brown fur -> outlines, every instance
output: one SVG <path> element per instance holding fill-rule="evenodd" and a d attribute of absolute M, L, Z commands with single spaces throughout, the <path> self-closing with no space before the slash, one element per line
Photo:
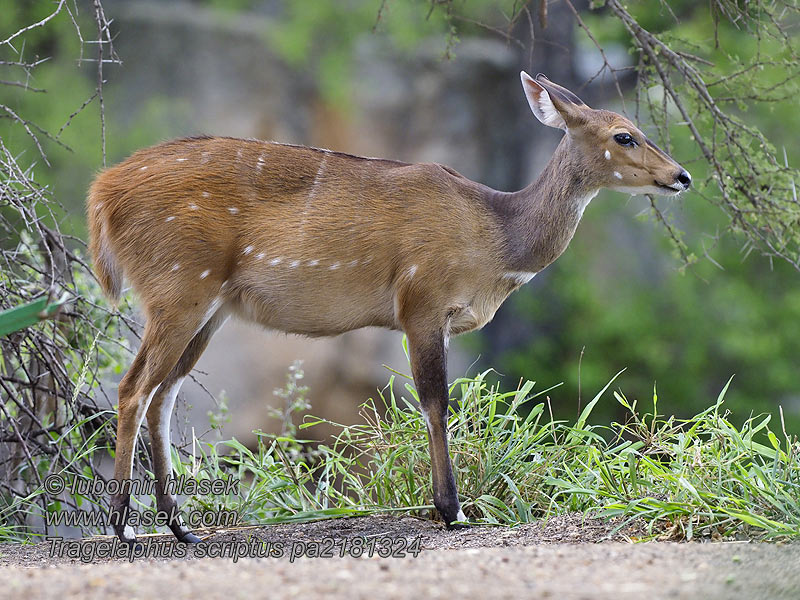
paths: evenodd
<path fill-rule="evenodd" d="M 230 313 L 274 329 L 311 336 L 330 336 L 368 325 L 401 330 L 408 334 L 413 374 L 428 423 L 436 505 L 448 523 L 459 518 L 460 509 L 447 450 L 446 344 L 449 336 L 484 326 L 511 292 L 558 257 L 568 246 L 588 200 L 601 187 L 669 185 L 682 169 L 622 116 L 586 107 L 574 94 L 547 80 L 524 78 L 527 95 L 536 113 L 545 89 L 568 131 L 539 179 L 521 192 L 501 193 L 467 179 L 447 167 L 358 157 L 309 147 L 218 137 L 185 138 L 145 149 L 97 176 L 88 195 L 90 246 L 99 282 L 112 299 L 119 297 L 124 273 L 138 293 L 148 320 L 141 348 L 119 387 L 119 415 L 115 479 L 130 478 L 135 437 L 145 413 L 152 433 L 158 481 L 169 478 L 169 416 L 181 379 L 189 373 L 215 331 Z M 642 140 L 637 148 L 619 148 L 610 139 L 621 128 Z M 181 523 L 170 524 L 179 539 L 197 541 Z M 124 514 L 129 497 L 120 494 L 111 500 L 113 509 Z M 174 498 L 158 493 L 159 507 L 176 507 Z M 122 523 L 114 529 L 123 540 L 133 543 Z"/>

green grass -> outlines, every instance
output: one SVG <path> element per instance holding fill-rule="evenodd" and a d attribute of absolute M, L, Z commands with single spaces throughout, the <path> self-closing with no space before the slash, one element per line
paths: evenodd
<path fill-rule="evenodd" d="M 644 520 L 651 537 L 675 539 L 747 537 L 758 540 L 800 536 L 800 441 L 782 431 L 778 436 L 769 427 L 771 416 L 751 417 L 740 427 L 733 426 L 723 403 L 728 384 L 710 407 L 689 419 L 661 416 L 655 392 L 650 413 L 643 413 L 620 392 L 608 393 L 616 375 L 584 408 L 575 422 L 553 420 L 543 398 L 549 390 L 534 392 L 535 383 L 528 381 L 514 391 L 504 392 L 488 387 L 485 374 L 458 380 L 451 385 L 450 448 L 465 514 L 474 523 L 511 526 L 570 511 L 582 511 L 589 515 Z M 406 385 L 409 399 L 394 396 L 394 376 L 384 391 L 361 406 L 362 423 L 347 426 L 308 416 L 300 429 L 305 434 L 321 423 L 333 425 L 340 431 L 333 442 L 310 451 L 293 436 L 278 437 L 260 433 L 255 451 L 234 440 L 212 443 L 196 441 L 193 459 L 180 465 L 178 471 L 199 478 L 239 478 L 242 483 L 237 497 L 193 498 L 186 508 L 212 511 L 236 509 L 243 523 L 295 522 L 396 511 L 430 516 L 432 492 L 425 428 L 413 387 Z M 618 402 L 626 416 L 624 423 L 591 424 L 591 412 L 600 401 Z"/>

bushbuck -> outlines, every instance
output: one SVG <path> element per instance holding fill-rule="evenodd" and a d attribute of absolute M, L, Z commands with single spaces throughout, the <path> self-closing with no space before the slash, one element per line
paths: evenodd
<path fill-rule="evenodd" d="M 509 295 L 564 253 L 590 200 L 603 188 L 625 192 L 675 195 L 689 188 L 691 176 L 628 119 L 614 112 L 592 109 L 571 92 L 540 75 L 521 74 L 522 86 L 533 114 L 543 124 L 566 132 L 537 181 L 517 192 L 501 192 L 467 179 L 447 166 L 362 157 L 311 147 L 224 137 L 189 137 L 144 149 L 98 175 L 89 190 L 87 210 L 95 272 L 109 298 L 119 298 L 124 274 L 138 294 L 147 320 L 139 352 L 120 383 L 114 479 L 130 479 L 136 437 L 145 416 L 150 430 L 158 509 L 172 515 L 170 530 L 183 542 L 199 541 L 179 515 L 176 498 L 163 486 L 171 475 L 170 420 L 178 390 L 215 332 L 231 314 L 275 330 L 310 336 L 331 336 L 362 327 L 377 326 L 406 332 L 413 376 L 427 428 L 431 463 L 434 504 L 448 527 L 464 523 L 449 455 L 447 436 L 448 400 L 446 356 L 450 336 L 483 327 Z M 110 499 L 115 532 L 125 543 L 135 544 L 135 532 L 127 523 L 130 495 L 124 489 Z"/>

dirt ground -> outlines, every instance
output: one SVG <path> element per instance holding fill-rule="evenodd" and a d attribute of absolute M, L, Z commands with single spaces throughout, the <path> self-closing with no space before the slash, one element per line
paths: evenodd
<path fill-rule="evenodd" d="M 372 517 L 204 532 L 204 546 L 177 546 L 169 536 L 140 536 L 143 551 L 150 552 L 150 558 L 98 558 L 103 548 L 113 548 L 113 538 L 103 537 L 47 542 L 34 545 L 0 544 L 0 598 L 105 598 L 109 596 L 136 598 L 167 596 L 171 599 L 203 596 L 235 598 L 271 597 L 348 598 L 516 598 L 595 599 L 654 598 L 687 599 L 773 598 L 800 599 L 800 545 L 744 542 L 686 543 L 652 542 L 633 544 L 644 532 L 636 527 L 617 528 L 618 523 L 584 519 L 579 515 L 566 515 L 513 529 L 485 527 L 448 531 L 440 524 L 408 517 Z"/>

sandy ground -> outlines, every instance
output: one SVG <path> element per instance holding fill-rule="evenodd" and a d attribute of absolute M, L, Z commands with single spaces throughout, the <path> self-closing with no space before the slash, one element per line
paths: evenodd
<path fill-rule="evenodd" d="M 98 538 L 23 546 L 11 544 L 0 545 L 0 598 L 142 598 L 166 596 L 172 599 L 204 596 L 234 598 L 272 597 L 343 598 L 525 598 L 590 599 L 659 598 L 682 599 L 777 598 L 800 599 L 800 543 L 783 544 L 738 542 L 695 543 L 633 542 L 644 533 L 635 527 L 617 528 L 617 523 L 583 519 L 578 515 L 567 515 L 514 529 L 479 527 L 447 532 L 440 524 L 412 518 L 375 517 L 207 532 L 202 552 L 195 546 L 182 553 L 167 535 L 140 537 L 151 558 L 99 558 L 89 554 L 104 546 L 112 548 L 112 538 Z M 204 557 L 215 552 L 225 553 L 223 558 Z M 267 555 L 261 558 L 251 558 L 258 551 Z M 80 551 L 90 563 L 81 562 Z"/>

